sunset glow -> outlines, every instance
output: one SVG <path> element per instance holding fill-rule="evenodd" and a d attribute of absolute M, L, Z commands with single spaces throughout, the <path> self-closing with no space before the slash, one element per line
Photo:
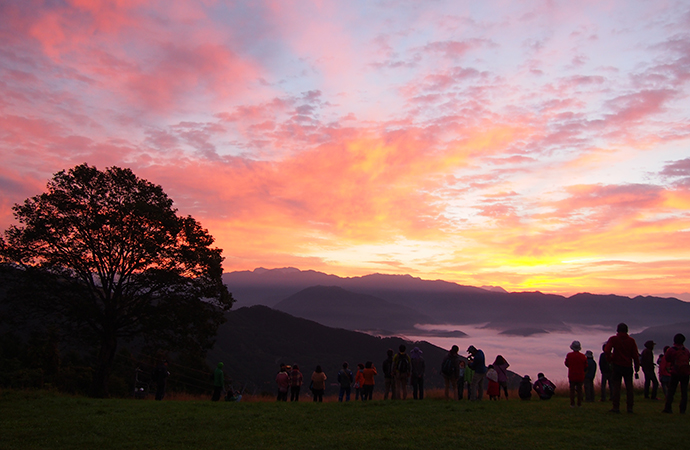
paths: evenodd
<path fill-rule="evenodd" d="M 566 294 L 582 292 L 629 295 L 675 295 L 690 301 L 690 4 L 686 1 L 533 1 L 390 1 L 40 0 L 0 1 L 0 230 L 13 223 L 11 206 L 41 192 L 54 173 L 85 162 L 101 169 L 111 166 L 130 167 L 138 176 L 161 185 L 182 214 L 192 214 L 214 236 L 225 257 L 225 271 L 292 266 L 345 276 L 396 273 L 473 285 Z"/>

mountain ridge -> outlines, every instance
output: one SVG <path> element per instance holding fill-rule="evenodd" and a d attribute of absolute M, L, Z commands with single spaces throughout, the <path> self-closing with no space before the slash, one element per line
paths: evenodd
<path fill-rule="evenodd" d="M 568 297 L 538 292 L 507 292 L 495 289 L 490 290 L 439 280 L 426 280 L 408 275 L 371 274 L 359 277 L 344 278 L 311 270 L 303 271 L 293 267 L 280 269 L 259 268 L 253 271 L 232 272 L 223 276 L 224 281 L 237 300 L 237 307 L 259 304 L 274 307 L 289 297 L 312 286 L 333 286 L 342 288 L 356 295 L 369 295 L 382 305 L 391 304 L 397 309 L 418 312 L 420 317 L 428 316 L 430 323 L 463 324 L 484 324 L 499 331 L 517 330 L 521 334 L 533 329 L 536 333 L 569 330 L 568 324 L 601 325 L 613 328 L 621 321 L 636 327 L 658 326 L 677 321 L 677 317 L 690 317 L 690 304 L 675 298 L 665 298 L 638 295 L 634 297 L 580 293 Z M 380 325 L 376 329 L 389 329 L 394 332 L 406 331 L 399 325 L 389 324 L 385 317 L 379 317 Z M 338 322 L 339 326 L 356 330 L 357 322 Z M 318 298 L 313 298 L 312 308 L 320 307 Z M 302 304 L 302 310 L 310 308 Z"/>

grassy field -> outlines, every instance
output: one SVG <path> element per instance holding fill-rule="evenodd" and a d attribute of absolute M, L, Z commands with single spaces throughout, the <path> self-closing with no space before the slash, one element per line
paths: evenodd
<path fill-rule="evenodd" d="M 485 400 L 481 402 L 451 401 L 434 398 L 417 401 L 328 402 L 317 404 L 307 401 L 296 403 L 257 401 L 233 403 L 183 399 L 156 402 L 151 400 L 111 399 L 104 400 L 65 396 L 48 392 L 1 391 L 0 396 L 0 449 L 178 449 L 187 448 L 288 449 L 292 448 L 343 449 L 363 448 L 388 449 L 504 449 L 527 448 L 531 449 L 682 448 L 688 444 L 688 415 L 661 414 L 662 403 L 636 398 L 635 414 L 610 414 L 610 403 L 589 403 L 580 408 L 570 408 L 568 398 L 556 397 L 546 402 L 533 399 L 527 402 L 514 399 L 499 402 Z"/>

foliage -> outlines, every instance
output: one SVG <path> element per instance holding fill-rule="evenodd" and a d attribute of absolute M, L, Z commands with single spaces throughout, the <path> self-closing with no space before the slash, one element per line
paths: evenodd
<path fill-rule="evenodd" d="M 0 244 L 0 254 L 6 267 L 21 268 L 23 275 L 11 298 L 24 309 L 30 319 L 53 324 L 63 335 L 95 344 L 96 361 L 92 389 L 94 396 L 106 396 L 113 362 L 120 342 L 137 339 L 149 345 L 176 349 L 189 347 L 201 352 L 211 346 L 217 328 L 223 321 L 223 312 L 230 309 L 233 299 L 222 282 L 221 249 L 211 247 L 214 239 L 194 218 L 179 216 L 161 187 L 135 176 L 131 170 L 114 167 L 101 171 L 84 163 L 67 171 L 58 172 L 48 184 L 46 192 L 13 207 L 14 215 L 20 225 L 10 226 Z"/>
<path fill-rule="evenodd" d="M 0 432 L 4 449 L 99 448 L 104 450 L 130 448 L 241 448 L 245 449 L 322 448 L 344 449 L 376 447 L 382 449 L 454 448 L 569 449 L 677 448 L 687 425 L 686 416 L 660 414 L 661 404 L 636 397 L 636 414 L 609 414 L 610 403 L 595 402 L 572 410 L 566 397 L 556 397 L 548 402 L 538 401 L 477 402 L 436 400 L 351 402 L 347 403 L 277 402 L 234 403 L 202 401 L 180 401 L 96 400 L 34 392 L 0 391 Z"/>

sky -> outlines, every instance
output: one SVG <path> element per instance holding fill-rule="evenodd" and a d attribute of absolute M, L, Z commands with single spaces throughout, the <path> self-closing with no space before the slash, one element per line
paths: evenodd
<path fill-rule="evenodd" d="M 351 277 L 374 273 L 404 274 L 477 286 L 500 286 L 510 291 L 538 291 L 568 295 L 580 292 L 629 295 L 675 295 L 690 301 L 690 21 L 688 1 L 398 1 L 30 0 L 0 0 L 0 231 L 15 223 L 11 206 L 44 191 L 48 180 L 57 172 L 85 163 L 98 167 L 129 167 L 139 176 L 162 186 L 181 214 L 194 216 L 214 237 L 223 250 L 225 271 L 295 267 Z"/>

